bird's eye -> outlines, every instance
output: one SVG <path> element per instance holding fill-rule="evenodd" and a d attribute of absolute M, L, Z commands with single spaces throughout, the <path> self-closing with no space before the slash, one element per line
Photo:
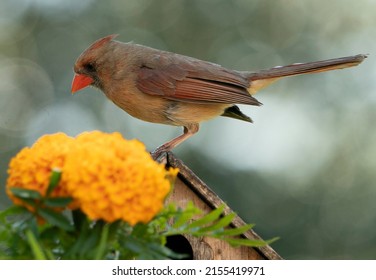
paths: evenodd
<path fill-rule="evenodd" d="M 89 72 L 94 72 L 96 71 L 95 67 L 92 63 L 89 63 L 85 64 L 84 68 Z"/>

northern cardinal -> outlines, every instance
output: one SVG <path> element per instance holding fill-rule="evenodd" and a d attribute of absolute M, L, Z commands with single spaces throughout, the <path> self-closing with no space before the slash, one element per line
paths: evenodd
<path fill-rule="evenodd" d="M 269 69 L 255 72 L 230 70 L 219 65 L 193 58 L 132 43 L 124 43 L 112 40 L 118 35 L 110 35 L 96 41 L 79 56 L 75 63 L 74 68 L 75 75 L 72 84 L 72 93 L 91 85 L 103 91 L 105 95 L 117 105 L 134 117 L 146 121 L 184 127 L 184 133 L 157 148 L 153 154 L 157 156 L 172 149 L 194 134 L 198 132 L 200 123 L 218 116 L 225 116 L 245 121 L 252 122 L 251 118 L 242 113 L 236 104 L 258 105 L 262 104 L 253 97 L 256 92 L 275 81 L 283 77 L 309 73 L 314 73 L 356 66 L 365 59 L 366 55 L 359 55 L 306 63 L 297 63 L 286 66 L 279 66 Z"/>

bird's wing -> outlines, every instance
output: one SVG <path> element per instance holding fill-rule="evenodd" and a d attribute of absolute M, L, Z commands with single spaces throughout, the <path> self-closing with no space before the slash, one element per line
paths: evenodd
<path fill-rule="evenodd" d="M 137 81 L 137 88 L 146 94 L 162 96 L 168 99 L 186 102 L 203 103 L 247 104 L 252 105 L 261 105 L 258 101 L 248 93 L 249 81 L 238 72 L 234 71 L 228 70 L 218 65 L 187 57 L 170 53 L 156 54 L 147 64 L 143 64 L 139 70 Z"/>

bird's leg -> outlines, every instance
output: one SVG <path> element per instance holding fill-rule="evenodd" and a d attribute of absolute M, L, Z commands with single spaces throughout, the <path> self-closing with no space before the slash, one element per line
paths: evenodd
<path fill-rule="evenodd" d="M 155 150 L 151 153 L 152 157 L 156 160 L 164 153 L 169 151 L 171 150 L 180 144 L 193 135 L 198 132 L 199 128 L 199 124 L 195 123 L 184 126 L 184 133 L 181 135 L 171 140 L 160 146 Z"/>

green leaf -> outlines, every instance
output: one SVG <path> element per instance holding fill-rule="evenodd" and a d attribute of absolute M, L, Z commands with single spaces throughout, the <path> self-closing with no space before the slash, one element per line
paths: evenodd
<path fill-rule="evenodd" d="M 77 258 L 76 256 L 80 253 L 82 253 L 85 242 L 88 240 L 90 235 L 92 231 L 91 232 L 90 222 L 86 218 L 82 212 L 78 210 L 74 210 L 76 211 L 73 211 L 73 218 L 75 225 L 75 232 L 79 233 L 79 234 L 74 242 L 68 249 L 63 257 L 66 259 Z M 75 220 L 75 216 L 78 217 L 79 222 L 78 224 Z"/>
<path fill-rule="evenodd" d="M 43 201 L 45 206 L 52 207 L 57 207 L 57 208 L 61 207 L 65 207 L 69 205 L 69 203 L 71 203 L 73 199 L 69 197 L 56 197 L 52 198 L 48 198 Z"/>
<path fill-rule="evenodd" d="M 186 207 L 186 209 L 182 210 L 181 209 L 176 212 L 174 216 L 176 217 L 176 218 L 172 226 L 174 228 L 179 228 L 185 224 L 186 224 L 196 215 L 201 214 L 201 210 L 200 210 L 194 206 L 192 202 L 189 202 Z"/>
<path fill-rule="evenodd" d="M 39 200 L 43 198 L 42 197 L 40 193 L 38 191 L 25 189 L 23 188 L 15 187 L 11 187 L 10 190 L 14 196 L 23 200 L 26 199 L 35 199 Z"/>
<path fill-rule="evenodd" d="M 59 213 L 47 208 L 42 208 L 38 209 L 38 214 L 48 222 L 51 224 L 61 228 L 67 231 L 73 231 L 74 227 L 73 226 L 69 221 L 63 214 Z"/>
<path fill-rule="evenodd" d="M 103 229 L 105 222 L 101 220 L 95 222 L 94 226 L 90 223 L 86 224 L 90 227 L 88 227 L 86 233 L 82 236 L 80 235 L 81 240 L 78 254 L 80 259 L 94 259 L 96 256 L 96 249 L 100 241 Z"/>
<path fill-rule="evenodd" d="M 12 215 L 19 215 L 28 213 L 28 211 L 25 207 L 19 206 L 14 205 L 0 212 L 0 222 L 1 220 L 4 224 L 5 222 L 7 217 L 11 216 Z"/>
<path fill-rule="evenodd" d="M 246 225 L 239 227 L 235 228 L 225 229 L 218 234 L 221 236 L 233 236 L 240 235 L 251 229 L 254 225 L 252 224 L 246 224 Z"/>
<path fill-rule="evenodd" d="M 164 260 L 169 258 L 176 259 L 181 259 L 187 256 L 183 254 L 176 253 L 170 249 L 156 242 L 150 242 L 145 244 L 146 245 L 143 252 L 142 253 L 139 257 L 139 259 L 147 259 L 160 260 Z"/>
<path fill-rule="evenodd" d="M 265 240 L 248 239 L 242 238 L 220 238 L 223 240 L 227 242 L 231 245 L 236 247 L 237 246 L 259 247 L 261 247 L 269 244 L 279 239 L 278 237 L 269 240 L 263 241 Z"/>
<path fill-rule="evenodd" d="M 73 210 L 72 213 L 73 222 L 76 230 L 81 230 L 85 223 L 87 223 L 87 216 L 80 210 Z"/>
<path fill-rule="evenodd" d="M 221 206 L 214 210 L 210 212 L 206 215 L 199 219 L 189 224 L 187 228 L 191 229 L 201 227 L 212 222 L 213 222 L 219 218 L 222 213 L 224 209 L 224 205 L 221 205 Z"/>
<path fill-rule="evenodd" d="M 141 223 L 137 223 L 133 228 L 132 235 L 139 237 L 142 237 L 147 234 L 148 230 L 148 225 L 146 224 Z"/>
<path fill-rule="evenodd" d="M 47 187 L 46 197 L 50 197 L 49 196 L 56 187 L 57 187 L 61 177 L 61 170 L 57 168 L 53 168 L 51 174 L 49 184 L 48 189 Z"/>
<path fill-rule="evenodd" d="M 32 214 L 29 218 L 25 220 L 24 226 L 26 226 L 26 230 L 27 229 L 33 232 L 33 234 L 39 238 L 39 229 L 36 215 L 34 214 Z"/>
<path fill-rule="evenodd" d="M 121 246 L 120 255 L 120 259 L 140 259 L 144 260 L 149 259 L 158 260 L 171 258 L 176 259 L 181 259 L 187 256 L 185 255 L 176 253 L 171 250 L 163 245 L 161 239 L 149 237 L 150 238 L 140 237 L 132 233 L 132 235 L 120 239 L 119 245 Z"/>
<path fill-rule="evenodd" d="M 110 224 L 105 224 L 102 228 L 99 244 L 96 251 L 95 258 L 93 259 L 98 260 L 103 259 L 103 255 L 104 257 L 106 254 L 105 250 L 108 242 L 109 230 Z"/>
<path fill-rule="evenodd" d="M 225 216 L 217 221 L 212 225 L 207 227 L 202 228 L 197 232 L 211 232 L 222 229 L 230 224 L 236 215 L 235 213 L 230 213 L 230 214 Z"/>
<path fill-rule="evenodd" d="M 22 198 L 22 201 L 27 204 L 33 207 L 33 208 L 37 208 L 39 206 L 38 203 L 39 202 L 41 201 L 39 200 L 26 198 Z"/>

